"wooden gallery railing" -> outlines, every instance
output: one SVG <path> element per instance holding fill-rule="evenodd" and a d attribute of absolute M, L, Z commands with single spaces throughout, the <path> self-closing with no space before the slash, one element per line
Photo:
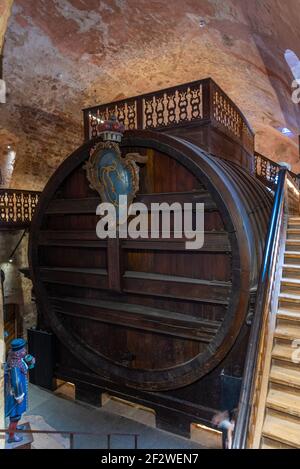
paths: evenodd
<path fill-rule="evenodd" d="M 98 124 L 113 114 L 124 124 L 126 129 L 151 130 L 159 131 L 186 126 L 211 123 L 242 145 L 249 153 L 253 153 L 253 133 L 243 114 L 233 102 L 212 79 L 208 78 L 181 85 L 147 94 L 89 108 L 83 110 L 85 141 L 98 136 Z"/>
<path fill-rule="evenodd" d="M 273 190 L 274 190 L 277 184 L 278 176 L 279 172 L 282 168 L 282 166 L 259 153 L 254 151 L 254 163 L 255 173 L 256 177 L 268 187 Z M 299 185 L 299 179 L 295 173 L 289 171 L 290 176 L 297 186 Z"/>
<path fill-rule="evenodd" d="M 0 189 L 0 229 L 20 229 L 29 227 L 31 221 L 39 198 L 40 192 L 32 191 L 9 189 Z"/>
<path fill-rule="evenodd" d="M 299 212 L 299 192 L 292 177 L 287 170 L 280 167 L 276 175 L 276 181 L 274 203 L 268 230 L 265 246 L 263 259 L 258 286 L 255 310 L 250 335 L 239 406 L 239 410 L 234 437 L 233 448 L 238 449 L 257 447 L 257 442 L 261 438 L 256 439 L 256 447 L 254 440 L 263 424 L 263 415 L 259 415 L 259 410 L 264 411 L 264 406 L 266 389 L 262 388 L 263 380 L 267 378 L 271 361 L 271 350 L 273 334 L 275 327 L 280 284 L 281 268 L 283 263 L 288 210 L 291 215 Z M 273 172 L 271 177 L 275 177 Z"/>

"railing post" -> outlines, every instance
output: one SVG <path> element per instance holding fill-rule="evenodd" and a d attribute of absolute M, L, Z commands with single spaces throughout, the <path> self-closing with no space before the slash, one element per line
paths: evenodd
<path fill-rule="evenodd" d="M 202 88 L 202 95 L 203 115 L 203 119 L 205 120 L 212 121 L 213 117 L 213 83 L 211 79 L 208 79 L 203 81 Z"/>
<path fill-rule="evenodd" d="M 4 327 L 4 320 L 3 301 L 3 297 L 2 280 L 0 283 L 0 428 L 5 428 L 5 417 L 4 394 L 4 373 L 5 351 Z M 7 435 L 0 433 L 0 449 L 5 449 L 5 436 Z"/>
<path fill-rule="evenodd" d="M 84 129 L 84 141 L 88 141 L 90 138 L 90 120 L 89 113 L 87 110 L 83 110 Z"/>
<path fill-rule="evenodd" d="M 74 433 L 70 433 L 70 449 L 74 449 Z"/>
<path fill-rule="evenodd" d="M 108 434 L 107 437 L 107 449 L 110 449 L 111 447 L 111 434 Z"/>
<path fill-rule="evenodd" d="M 136 118 L 137 126 L 137 130 L 143 130 L 144 128 L 144 124 L 143 105 L 143 99 L 142 97 L 138 97 L 136 100 L 136 114 L 137 112 Z"/>
<path fill-rule="evenodd" d="M 138 436 L 136 433 L 134 436 L 134 449 L 137 449 L 138 447 Z"/>

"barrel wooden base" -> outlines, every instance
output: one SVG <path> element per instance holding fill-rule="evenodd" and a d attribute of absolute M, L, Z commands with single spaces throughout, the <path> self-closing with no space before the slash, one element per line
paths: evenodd
<path fill-rule="evenodd" d="M 102 394 L 107 394 L 118 398 L 144 407 L 150 409 L 155 412 L 157 428 L 189 438 L 191 430 L 191 424 L 196 423 L 208 424 L 217 410 L 200 404 L 196 404 L 192 402 L 194 398 L 190 398 L 186 395 L 184 400 L 179 396 L 173 396 L 169 393 L 150 393 L 146 391 L 136 390 L 114 383 L 107 379 L 96 376 L 88 371 L 82 372 L 72 369 L 61 369 L 57 371 L 57 378 L 74 383 L 77 390 L 85 388 L 84 402 L 94 405 L 95 401 L 100 402 Z M 191 396 L 201 394 L 193 388 L 184 390 Z M 87 392 L 87 388 L 90 384 L 89 392 Z"/>
<path fill-rule="evenodd" d="M 6 436 L 6 440 L 5 449 L 31 449 L 31 446 L 33 442 L 33 437 L 31 433 L 19 433 L 17 434 L 23 437 L 22 441 L 14 443 L 8 443 L 8 433 Z M 26 431 L 31 430 L 30 424 L 28 423 L 24 423 L 24 428 Z"/>
<path fill-rule="evenodd" d="M 173 410 L 171 413 L 169 409 L 165 410 L 156 410 L 156 427 L 162 430 L 179 435 L 186 438 L 190 438 L 191 434 L 191 425 L 192 423 L 191 418 L 184 416 Z"/>
<path fill-rule="evenodd" d="M 187 416 L 168 407 L 167 409 L 162 408 L 149 400 L 147 404 L 153 409 L 155 410 L 156 420 L 156 427 L 163 430 L 188 438 L 190 438 L 191 430 L 191 424 L 193 420 L 191 416 Z M 110 386 L 104 389 L 99 387 L 76 381 L 75 388 L 75 399 L 81 402 L 84 402 L 90 405 L 98 407 L 102 407 L 102 401 L 101 396 L 108 391 L 110 395 L 120 397 L 120 394 Z M 123 398 L 131 402 L 143 402 L 135 398 L 127 391 L 127 393 L 122 393 Z M 136 397 L 138 397 L 136 393 Z"/>
<path fill-rule="evenodd" d="M 75 399 L 79 401 L 87 403 L 96 407 L 102 407 L 101 398 L 101 393 L 93 386 L 89 385 L 85 383 L 77 383 L 75 386 Z"/>

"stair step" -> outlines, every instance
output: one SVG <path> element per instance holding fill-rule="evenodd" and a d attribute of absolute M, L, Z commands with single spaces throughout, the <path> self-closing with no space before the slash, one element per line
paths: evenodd
<path fill-rule="evenodd" d="M 279 297 L 280 307 L 284 304 L 290 304 L 295 306 L 295 305 L 300 308 L 300 291 L 299 294 L 293 293 L 283 292 L 279 294 Z"/>
<path fill-rule="evenodd" d="M 300 279 L 300 262 L 299 265 L 293 264 L 284 264 L 283 266 L 283 270 L 282 275 L 286 278 L 295 278 Z"/>
<path fill-rule="evenodd" d="M 300 278 L 294 278 L 290 276 L 291 277 L 282 277 L 281 282 L 281 292 L 284 292 L 296 293 L 297 295 L 298 291 L 300 295 Z"/>
<path fill-rule="evenodd" d="M 299 310 L 295 309 L 290 309 L 280 308 L 277 313 L 277 318 L 280 319 L 294 321 L 300 321 L 300 308 L 299 306 Z"/>
<path fill-rule="evenodd" d="M 285 414 L 288 414 L 300 418 L 300 395 L 298 390 L 288 391 L 276 389 L 271 388 L 268 393 L 266 404 L 267 407 L 276 410 Z M 300 432 L 299 434 L 299 444 L 300 442 Z"/>
<path fill-rule="evenodd" d="M 300 369 L 295 368 L 291 368 L 283 365 L 274 364 L 271 366 L 270 377 L 270 381 L 275 383 L 280 384 L 294 388 L 300 389 Z"/>
<path fill-rule="evenodd" d="M 299 293 L 300 291 L 300 278 L 294 278 L 288 277 L 290 278 L 282 277 L 281 282 L 282 285 L 286 285 L 288 286 L 292 285 L 299 288 Z"/>
<path fill-rule="evenodd" d="M 300 251 L 295 250 L 287 249 L 284 254 L 284 262 L 285 264 L 300 265 Z"/>
<path fill-rule="evenodd" d="M 286 263 L 283 265 L 283 270 L 295 272 L 296 273 L 300 271 L 300 263 L 299 261 L 299 265 L 294 264 L 290 264 Z"/>
<path fill-rule="evenodd" d="M 300 220 L 289 220 L 288 223 L 288 229 L 300 229 Z"/>
<path fill-rule="evenodd" d="M 294 226 L 298 224 L 300 225 L 300 218 L 298 217 L 290 217 L 288 220 L 288 225 Z"/>
<path fill-rule="evenodd" d="M 292 228 L 287 230 L 287 237 L 288 241 L 290 239 L 299 239 L 300 241 L 300 229 L 294 229 Z"/>
<path fill-rule="evenodd" d="M 272 440 L 268 438 L 263 437 L 263 440 L 261 445 L 261 449 L 273 449 L 271 450 L 278 449 L 293 449 L 295 448 L 288 445 L 286 445 L 278 441 Z"/>
<path fill-rule="evenodd" d="M 291 322 L 280 320 L 279 320 L 276 327 L 274 335 L 277 338 L 279 338 L 291 340 L 300 339 L 300 323 L 289 321 Z"/>
<path fill-rule="evenodd" d="M 286 249 L 284 254 L 285 256 L 285 258 L 293 258 L 300 259 L 300 252 L 298 251 L 293 251 L 295 250 Z"/>
<path fill-rule="evenodd" d="M 286 241 L 286 250 L 289 251 L 297 251 L 297 253 L 300 249 L 300 239 L 294 239 L 288 238 Z"/>
<path fill-rule="evenodd" d="M 263 436 L 282 443 L 293 447 L 300 448 L 300 421 L 297 421 L 297 419 L 292 419 L 286 418 L 285 414 L 273 413 L 268 413 L 266 416 L 263 428 Z"/>
<path fill-rule="evenodd" d="M 280 360 L 285 361 L 292 363 L 293 363 L 293 354 L 296 350 L 292 348 L 290 343 L 276 343 L 273 348 L 272 353 L 272 357 Z"/>

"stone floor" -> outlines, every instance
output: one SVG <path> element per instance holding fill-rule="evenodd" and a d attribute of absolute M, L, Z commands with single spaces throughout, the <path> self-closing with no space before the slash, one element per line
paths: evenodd
<path fill-rule="evenodd" d="M 147 412 L 140 411 L 132 406 L 125 406 L 120 402 L 112 400 L 108 398 L 103 407 L 99 409 L 61 397 L 30 384 L 29 404 L 30 408 L 23 420 L 29 421 L 33 430 L 59 430 L 98 433 L 102 435 L 96 436 L 75 436 L 74 448 L 107 448 L 107 433 L 139 433 L 138 448 L 155 449 L 165 448 L 170 449 L 189 449 L 202 448 L 199 443 L 172 434 L 155 428 L 155 419 Z M 61 449 L 69 447 L 69 438 L 65 435 L 52 435 L 38 435 L 34 436 L 33 448 L 40 449 L 46 448 Z M 126 436 L 112 436 L 111 448 L 118 449 L 133 448 L 133 438 Z"/>

